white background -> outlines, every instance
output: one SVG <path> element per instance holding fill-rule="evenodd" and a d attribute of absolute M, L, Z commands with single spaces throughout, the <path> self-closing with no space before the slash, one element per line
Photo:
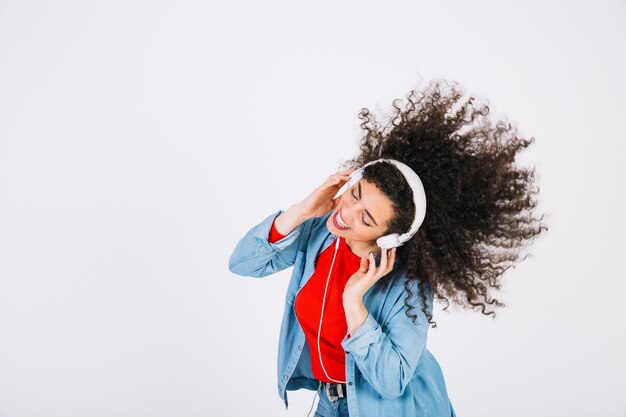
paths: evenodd
<path fill-rule="evenodd" d="M 352 1 L 283 2 L 131 1 L 1 1 L 0 6 L 0 417 L 173 416 L 306 416 L 315 393 L 310 391 L 289 392 L 290 406 L 286 411 L 276 389 L 276 353 L 283 300 L 291 269 L 264 279 L 243 278 L 228 272 L 228 256 L 244 233 L 272 212 L 300 201 L 358 149 L 358 110 L 365 106 L 377 114 L 391 111 L 391 101 L 437 77 L 458 81 L 469 94 L 489 103 L 494 119 L 507 118 L 536 143 L 521 155 L 520 164 L 536 166 L 541 203 L 537 211 L 551 227 L 529 250 L 533 255 L 506 273 L 500 299 L 509 305 L 495 320 L 472 311 L 435 311 L 438 328 L 430 330 L 428 346 L 443 368 L 451 400 L 459 416 L 626 416 L 626 335 L 624 299 L 624 206 L 626 55 L 625 1 L 492 2 Z"/>

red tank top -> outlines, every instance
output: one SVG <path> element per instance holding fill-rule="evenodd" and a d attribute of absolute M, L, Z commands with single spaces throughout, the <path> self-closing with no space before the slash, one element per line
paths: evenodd
<path fill-rule="evenodd" d="M 311 353 L 312 371 L 315 378 L 321 381 L 332 383 L 345 383 L 345 354 L 341 343 L 348 329 L 343 306 L 342 296 L 345 285 L 349 278 L 360 268 L 360 257 L 354 254 L 347 245 L 343 238 L 337 237 L 339 241 L 339 246 L 335 255 L 336 240 L 318 256 L 314 273 L 297 295 L 294 304 L 298 321 L 303 330 Z M 272 223 L 268 241 L 272 243 L 281 239 L 286 236 L 280 234 Z M 329 276 L 332 263 L 332 272 Z"/>

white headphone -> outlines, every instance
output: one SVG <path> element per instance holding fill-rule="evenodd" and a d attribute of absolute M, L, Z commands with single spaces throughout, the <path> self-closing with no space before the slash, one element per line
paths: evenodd
<path fill-rule="evenodd" d="M 376 240 L 377 245 L 382 249 L 388 249 L 400 246 L 413 237 L 423 222 L 426 212 L 426 198 L 424 188 L 422 182 L 416 173 L 410 167 L 403 163 L 392 159 L 382 158 L 370 162 L 350 174 L 350 180 L 344 184 L 333 198 L 337 198 L 353 185 L 360 181 L 364 168 L 369 165 L 382 161 L 385 161 L 394 164 L 404 176 L 406 180 L 413 192 L 413 200 L 415 207 L 415 215 L 414 220 L 408 232 L 401 234 L 395 233 L 383 236 Z"/>

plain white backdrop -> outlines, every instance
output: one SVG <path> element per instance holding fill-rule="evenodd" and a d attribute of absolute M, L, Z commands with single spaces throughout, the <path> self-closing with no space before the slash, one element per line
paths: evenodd
<path fill-rule="evenodd" d="M 314 391 L 289 392 L 290 406 L 287 411 L 277 393 L 276 362 L 279 327 L 290 269 L 264 279 L 241 277 L 228 272 L 228 257 L 244 233 L 274 211 L 298 202 L 356 152 L 360 134 L 358 110 L 365 106 L 378 115 L 391 111 L 391 101 L 437 77 L 459 82 L 467 93 L 489 103 L 494 120 L 506 118 L 516 124 L 523 135 L 537 140 L 520 158 L 520 165 L 536 166 L 541 202 L 537 210 L 550 227 L 528 250 L 532 255 L 504 276 L 505 288 L 499 298 L 509 306 L 494 319 L 469 311 L 435 309 L 437 328 L 430 331 L 428 346 L 443 368 L 451 399 L 459 417 L 584 416 L 626 417 L 626 350 L 624 248 L 624 204 L 626 57 L 625 1 L 428 2 L 424 1 L 258 2 L 156 1 L 0 1 L 0 417 L 86 417 L 307 416 Z"/>

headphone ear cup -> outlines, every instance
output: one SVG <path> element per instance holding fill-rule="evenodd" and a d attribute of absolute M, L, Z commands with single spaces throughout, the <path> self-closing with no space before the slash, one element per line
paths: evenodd
<path fill-rule="evenodd" d="M 378 245 L 381 249 L 389 249 L 400 246 L 403 244 L 399 239 L 399 235 L 398 233 L 395 233 L 383 236 L 382 236 L 376 240 L 376 241 Z"/>

